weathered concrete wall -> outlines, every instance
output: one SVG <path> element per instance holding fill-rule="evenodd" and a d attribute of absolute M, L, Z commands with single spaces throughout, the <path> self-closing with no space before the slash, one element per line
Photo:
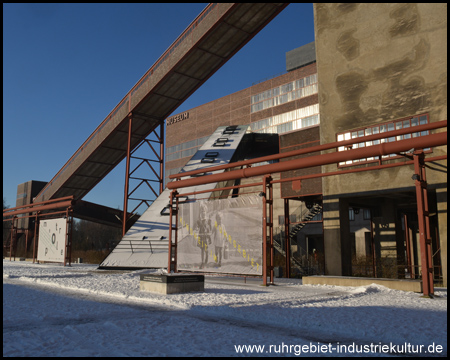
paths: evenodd
<path fill-rule="evenodd" d="M 323 140 L 327 142 L 335 140 L 335 133 L 344 130 L 356 128 L 368 124 L 429 112 L 431 121 L 447 119 L 447 13 L 446 4 L 385 4 L 315 4 L 315 16 L 317 62 L 320 89 L 321 123 Z"/>
<path fill-rule="evenodd" d="M 447 4 L 394 4 L 390 3 L 372 4 L 321 4 L 314 4 L 316 48 L 319 88 L 319 101 L 321 121 L 321 144 L 336 141 L 336 133 L 410 116 L 427 113 L 431 122 L 447 119 Z M 340 195 L 400 188 L 413 190 L 412 176 L 413 166 L 405 166 L 387 170 L 334 177 L 323 178 L 325 244 L 329 246 L 327 264 L 329 274 L 341 274 L 343 265 L 340 258 L 331 257 L 334 251 L 341 251 L 341 244 L 338 213 Z M 438 194 L 438 212 L 444 279 L 446 284 L 446 250 L 447 236 L 446 205 L 446 172 L 427 169 L 427 178 L 430 188 L 435 188 Z M 447 154 L 447 147 L 433 148 L 433 155 Z M 324 171 L 337 171 L 337 165 L 323 166 Z M 439 164 L 442 169 L 446 169 L 446 160 Z"/>

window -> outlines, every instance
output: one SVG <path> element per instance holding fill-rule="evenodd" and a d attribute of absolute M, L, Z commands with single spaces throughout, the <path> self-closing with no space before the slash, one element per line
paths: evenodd
<path fill-rule="evenodd" d="M 250 125 L 252 131 L 260 133 L 276 133 L 281 134 L 290 131 L 317 125 L 320 123 L 319 108 L 318 103 L 304 108 L 295 110 L 258 121 L 254 122 Z"/>
<path fill-rule="evenodd" d="M 251 113 L 255 112 L 292 101 L 297 99 L 315 94 L 318 92 L 317 78 L 317 74 L 314 74 L 307 77 L 273 88 L 252 96 L 251 99 Z"/>
<path fill-rule="evenodd" d="M 376 140 L 358 142 L 358 138 L 366 136 L 380 134 L 385 132 L 407 128 L 425 124 L 429 122 L 427 114 L 415 116 L 409 118 L 398 120 L 383 124 L 379 124 L 361 129 L 359 129 L 337 134 L 337 142 L 351 139 L 355 139 L 355 141 L 352 145 L 342 146 L 338 148 L 338 151 L 344 151 L 350 149 L 355 149 L 375 145 L 382 143 L 398 141 L 415 137 L 428 135 L 430 131 L 425 131 L 402 135 L 388 137 Z M 372 157 L 353 160 L 338 163 L 339 167 L 352 165 L 374 161 L 380 161 L 379 156 Z M 397 158 L 401 155 L 393 154 L 384 155 L 380 158 L 385 159 Z M 425 151 L 432 150 L 429 148 L 425 149 Z"/>
<path fill-rule="evenodd" d="M 354 221 L 355 219 L 355 213 L 353 208 L 350 208 L 349 211 L 349 219 L 350 221 Z"/>

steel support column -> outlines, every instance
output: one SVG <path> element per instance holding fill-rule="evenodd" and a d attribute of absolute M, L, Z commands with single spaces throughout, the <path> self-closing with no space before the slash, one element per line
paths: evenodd
<path fill-rule="evenodd" d="M 67 208 L 66 211 L 65 215 L 66 221 L 66 235 L 65 233 L 66 238 L 66 242 L 64 258 L 64 267 L 68 263 L 69 266 L 71 266 L 71 253 L 72 237 L 73 219 L 70 213 L 71 208 Z"/>
<path fill-rule="evenodd" d="M 289 199 L 285 197 L 284 202 L 284 222 L 285 232 L 284 230 L 285 236 L 285 245 L 286 263 L 285 261 L 286 267 L 286 278 L 290 278 L 291 267 L 290 264 L 290 249 L 289 228 L 289 224 L 290 220 L 289 215 Z"/>
<path fill-rule="evenodd" d="M 160 141 L 160 155 L 159 159 L 160 165 L 160 171 L 159 176 L 160 174 L 160 179 L 159 194 L 163 193 L 164 187 L 164 123 L 161 123 L 160 128 L 160 135 L 159 139 Z"/>
<path fill-rule="evenodd" d="M 127 211 L 128 198 L 129 176 L 130 163 L 131 149 L 131 144 L 132 122 L 132 113 L 130 113 L 128 117 L 129 124 L 128 125 L 128 140 L 127 145 L 126 168 L 125 182 L 124 197 L 123 217 L 122 221 L 123 223 L 122 230 L 122 236 L 124 236 L 127 230 L 127 222 L 128 218 Z"/>
<path fill-rule="evenodd" d="M 18 220 L 17 216 L 14 216 L 12 220 L 11 232 L 10 247 L 10 261 L 11 261 L 13 250 L 14 252 L 14 262 L 15 260 L 15 256 L 16 250 L 15 252 L 16 245 L 15 247 L 17 231 L 15 224 L 16 220 L 18 221 Z"/>
<path fill-rule="evenodd" d="M 267 277 L 269 274 L 270 278 L 269 284 L 273 285 L 274 281 L 274 261 L 273 238 L 273 190 L 271 182 L 272 178 L 270 175 L 265 175 L 263 181 L 263 285 L 267 287 Z M 269 209 L 267 209 L 267 205 L 269 205 Z M 269 264 L 267 264 L 268 260 L 269 256 Z M 267 251 L 269 248 L 269 254 Z"/>
<path fill-rule="evenodd" d="M 433 296 L 434 294 L 433 274 L 431 240 L 429 218 L 428 200 L 427 191 L 426 173 L 425 168 L 424 154 L 423 150 L 418 150 L 413 153 L 414 159 L 414 168 L 415 172 L 413 176 L 415 183 L 417 203 L 417 208 L 419 232 L 421 259 L 421 263 L 423 291 L 423 296 Z"/>
<path fill-rule="evenodd" d="M 37 210 L 35 217 L 34 237 L 33 242 L 33 263 L 35 263 L 37 256 L 36 252 L 36 248 L 37 242 L 36 243 L 37 237 L 37 233 L 38 221 L 38 217 L 40 212 L 38 211 Z"/>
<path fill-rule="evenodd" d="M 171 192 L 169 206 L 170 206 L 169 227 L 168 252 L 168 268 L 167 270 L 169 274 L 172 270 L 175 274 L 177 271 L 177 248 L 178 230 L 177 232 L 178 226 L 178 196 L 177 198 L 178 193 L 175 189 Z M 175 215 L 175 227 L 174 225 L 173 218 Z M 176 236 L 172 236 L 174 230 Z M 175 210 L 174 207 L 174 198 L 175 200 Z M 171 242 L 173 238 L 174 242 Z"/>
<path fill-rule="evenodd" d="M 146 184 L 156 198 L 161 194 L 164 188 L 163 168 L 164 166 L 164 123 L 160 123 L 160 135 L 154 129 L 152 133 L 158 139 L 156 140 L 145 139 L 141 142 L 133 149 L 131 149 L 132 127 L 132 121 L 133 115 L 129 114 L 129 120 L 128 139 L 126 163 L 126 172 L 124 198 L 123 229 L 122 236 L 124 236 L 129 227 L 128 222 L 130 218 L 129 213 L 133 214 L 144 203 L 149 207 L 154 200 L 149 199 L 135 198 L 131 198 L 131 196 L 142 184 Z M 156 177 L 156 180 L 132 176 L 145 162 Z M 133 155 L 145 142 L 151 150 L 158 160 L 154 160 L 147 158 L 142 158 Z M 128 200 L 137 200 L 141 202 L 131 211 L 128 211 Z M 140 183 L 131 190 L 130 179 L 135 180 L 140 180 Z M 136 159 L 140 160 L 139 164 L 131 170 L 131 159 Z M 158 184 L 156 191 L 150 183 L 151 182 L 157 182 Z M 157 143 L 159 147 L 159 153 L 151 143 Z M 154 162 L 158 164 L 158 167 L 155 171 L 155 167 L 150 163 Z"/>

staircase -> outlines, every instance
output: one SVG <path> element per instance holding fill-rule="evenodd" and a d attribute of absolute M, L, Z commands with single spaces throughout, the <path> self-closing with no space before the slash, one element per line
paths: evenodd
<path fill-rule="evenodd" d="M 299 271 L 301 275 L 306 275 L 307 272 L 306 269 L 304 269 L 299 261 L 291 255 L 291 265 Z M 286 255 L 285 250 L 283 250 L 283 249 L 279 241 L 279 240 L 274 238 L 274 240 L 273 244 L 275 249 L 284 256 Z"/>
<path fill-rule="evenodd" d="M 316 203 L 307 213 L 302 220 L 302 222 L 298 224 L 290 231 L 289 238 L 289 244 L 293 240 L 298 232 L 305 226 L 306 226 L 308 221 L 311 221 L 312 218 L 322 211 L 322 207 L 320 204 Z M 291 265 L 299 271 L 301 275 L 309 275 L 308 268 L 303 267 L 301 263 L 296 258 L 291 255 Z M 274 247 L 278 252 L 284 256 L 286 255 L 286 251 L 282 249 L 281 240 L 275 238 L 273 243 Z"/>
<path fill-rule="evenodd" d="M 290 232 L 289 236 L 290 240 L 293 240 L 298 232 L 305 226 L 308 224 L 305 222 L 311 221 L 312 218 L 322 211 L 322 207 L 321 205 L 316 203 L 313 206 L 304 218 L 301 223 L 297 224 Z"/>

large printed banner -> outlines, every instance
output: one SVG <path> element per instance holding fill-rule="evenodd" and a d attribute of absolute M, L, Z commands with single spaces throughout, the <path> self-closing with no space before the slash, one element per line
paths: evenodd
<path fill-rule="evenodd" d="M 179 207 L 177 266 L 178 270 L 255 275 L 262 275 L 262 206 L 262 198 L 256 195 L 250 195 L 234 198 L 209 201 L 205 200 L 191 203 L 181 203 Z"/>
<path fill-rule="evenodd" d="M 39 261 L 60 262 L 64 262 L 64 253 L 66 241 L 66 219 L 62 218 L 57 219 L 43 220 L 39 221 L 39 236 L 37 260 Z"/>

